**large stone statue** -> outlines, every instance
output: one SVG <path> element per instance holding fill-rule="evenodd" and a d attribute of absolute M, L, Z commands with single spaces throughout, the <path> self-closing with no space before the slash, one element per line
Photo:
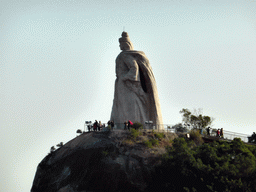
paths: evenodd
<path fill-rule="evenodd" d="M 144 52 L 138 51 L 133 50 L 133 46 L 127 33 L 123 31 L 122 36 L 119 40 L 121 52 L 116 59 L 116 74 L 115 89 L 113 105 L 112 109 L 111 118 L 110 118 L 118 127 L 122 127 L 124 122 L 130 120 L 133 122 L 139 122 L 143 124 L 147 121 L 153 121 L 153 125 L 157 128 L 162 128 L 162 117 L 156 84 L 152 69 L 150 65 L 149 61 Z"/>

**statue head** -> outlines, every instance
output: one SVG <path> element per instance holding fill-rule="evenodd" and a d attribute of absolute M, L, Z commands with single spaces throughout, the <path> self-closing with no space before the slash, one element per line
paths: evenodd
<path fill-rule="evenodd" d="M 133 46 L 131 42 L 127 32 L 122 32 L 122 36 L 123 37 L 119 38 L 120 48 L 122 50 L 133 50 Z"/>

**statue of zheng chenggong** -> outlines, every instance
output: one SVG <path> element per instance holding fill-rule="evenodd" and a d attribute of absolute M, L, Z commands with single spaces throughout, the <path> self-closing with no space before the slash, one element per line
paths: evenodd
<path fill-rule="evenodd" d="M 124 122 L 130 120 L 133 122 L 139 122 L 143 124 L 147 121 L 153 121 L 153 125 L 159 128 L 163 124 L 162 119 L 162 115 L 159 100 L 156 83 L 150 63 L 144 52 L 138 51 L 133 50 L 133 46 L 131 42 L 127 32 L 123 32 L 121 38 L 119 38 L 120 48 L 123 51 L 116 57 L 116 74 L 115 89 L 114 98 L 111 116 L 110 120 L 114 121 L 114 123 L 122 127 Z"/>

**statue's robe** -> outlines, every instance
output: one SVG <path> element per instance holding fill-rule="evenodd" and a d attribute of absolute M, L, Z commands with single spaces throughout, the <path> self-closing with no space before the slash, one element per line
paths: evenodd
<path fill-rule="evenodd" d="M 153 121 L 153 125 L 158 126 L 155 128 L 162 128 L 162 117 L 156 84 L 152 69 L 150 65 L 149 61 L 144 52 L 140 51 L 128 50 L 130 51 L 123 51 L 117 56 L 116 61 L 116 74 L 115 89 L 113 105 L 112 109 L 111 118 L 118 127 L 122 127 L 124 122 L 130 120 L 133 122 L 139 122 L 143 124 L 147 121 Z"/>

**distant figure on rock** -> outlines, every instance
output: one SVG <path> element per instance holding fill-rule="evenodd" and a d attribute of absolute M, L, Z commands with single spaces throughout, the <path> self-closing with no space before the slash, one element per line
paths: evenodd
<path fill-rule="evenodd" d="M 133 124 L 129 119 L 128 124 L 128 129 L 130 132 L 131 125 L 133 125 Z"/>
<path fill-rule="evenodd" d="M 96 119 L 93 125 L 94 132 L 95 131 L 97 131 L 98 123 Z"/>
<path fill-rule="evenodd" d="M 114 121 L 112 121 L 110 122 L 111 128 L 112 131 L 114 127 Z"/>
<path fill-rule="evenodd" d="M 208 127 L 207 130 L 207 135 L 210 136 L 210 127 Z"/>
<path fill-rule="evenodd" d="M 220 129 L 218 129 L 217 132 L 217 137 L 220 137 Z"/>
<path fill-rule="evenodd" d="M 98 130 L 99 132 L 102 127 L 101 121 L 100 120 L 97 126 L 98 128 Z"/>
<path fill-rule="evenodd" d="M 222 127 L 220 130 L 220 137 L 223 138 L 224 138 L 224 134 L 223 129 Z"/>
<path fill-rule="evenodd" d="M 88 131 L 89 133 L 91 130 L 91 125 L 87 125 Z"/>
<path fill-rule="evenodd" d="M 124 130 L 126 130 L 128 126 L 128 124 L 126 120 L 124 123 Z"/>
<path fill-rule="evenodd" d="M 212 132 L 212 128 L 209 127 L 209 134 L 211 137 Z"/>
<path fill-rule="evenodd" d="M 114 98 L 111 116 L 111 120 L 115 121 L 119 126 L 128 119 L 134 122 L 139 122 L 143 124 L 147 121 L 153 121 L 154 126 L 158 126 L 163 124 L 162 119 L 162 114 L 161 112 L 156 83 L 150 63 L 144 52 L 138 51 L 133 50 L 133 46 L 131 42 L 127 32 L 123 32 L 122 36 L 119 40 L 121 52 L 116 59 L 116 74 L 115 89 Z"/>

